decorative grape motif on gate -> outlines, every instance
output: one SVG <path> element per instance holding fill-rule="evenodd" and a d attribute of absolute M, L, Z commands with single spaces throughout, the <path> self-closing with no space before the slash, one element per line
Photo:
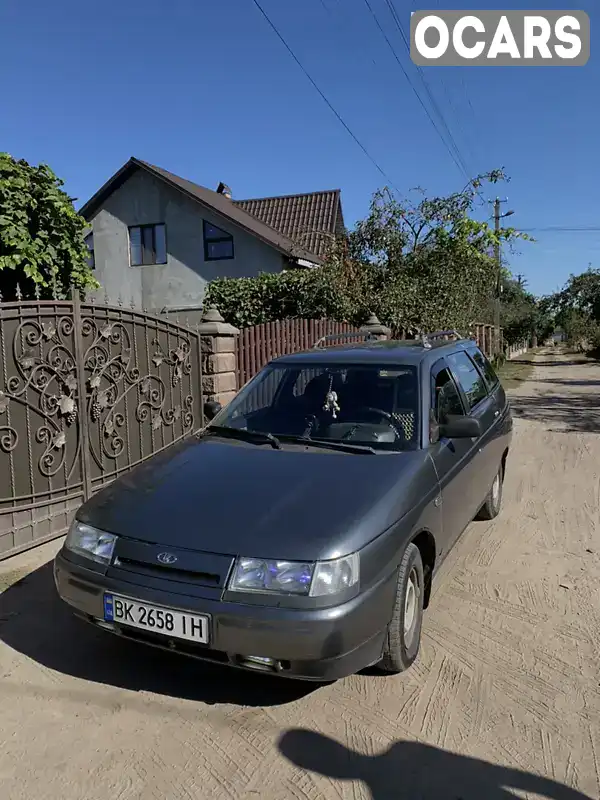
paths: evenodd
<path fill-rule="evenodd" d="M 28 511 L 35 540 L 34 517 L 39 517 L 45 505 L 54 507 L 60 501 L 82 501 L 106 483 L 152 455 L 189 435 L 202 427 L 200 334 L 163 318 L 129 308 L 81 302 L 76 296 L 74 300 L 41 300 L 0 303 L 0 558 L 10 551 L 2 537 L 11 527 L 6 516 Z"/>

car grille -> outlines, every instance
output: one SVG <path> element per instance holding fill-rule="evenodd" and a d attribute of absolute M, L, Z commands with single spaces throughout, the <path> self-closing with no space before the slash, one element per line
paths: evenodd
<path fill-rule="evenodd" d="M 118 538 L 116 544 L 112 569 L 165 580 L 182 582 L 217 589 L 224 589 L 233 561 L 232 556 L 180 549 L 123 538 Z M 171 561 L 165 562 L 165 557 Z"/>
<path fill-rule="evenodd" d="M 141 573 L 163 578 L 167 577 L 174 580 L 196 581 L 205 585 L 220 586 L 220 575 L 206 572 L 197 572 L 189 570 L 174 568 L 170 568 L 160 565 L 151 565 L 135 559 L 123 558 L 116 557 L 114 561 L 114 566 L 133 570 Z"/>

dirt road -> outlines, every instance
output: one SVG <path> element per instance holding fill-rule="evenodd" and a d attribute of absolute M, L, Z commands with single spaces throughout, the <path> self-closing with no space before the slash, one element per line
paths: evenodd
<path fill-rule="evenodd" d="M 546 354 L 538 359 L 534 378 L 513 395 L 517 432 L 509 463 L 503 514 L 497 522 L 472 524 L 446 564 L 427 615 L 421 656 L 412 671 L 398 677 L 356 676 L 332 685 L 318 687 L 212 668 L 122 642 L 75 621 L 55 598 L 48 561 L 56 544 L 1 564 L 0 593 L 0 796 L 9 800 L 159 800 L 189 800 L 206 797 L 317 800 L 369 798 L 403 800 L 497 800 L 509 797 L 600 798 L 600 366 Z M 34 568 L 24 580 L 12 582 Z"/>

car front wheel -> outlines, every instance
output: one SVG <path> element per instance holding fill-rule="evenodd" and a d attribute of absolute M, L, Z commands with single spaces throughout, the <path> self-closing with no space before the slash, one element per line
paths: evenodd
<path fill-rule="evenodd" d="M 419 652 L 423 614 L 424 592 L 424 580 L 422 559 L 419 549 L 412 543 L 407 546 L 398 571 L 396 596 L 392 618 L 388 627 L 383 656 L 378 665 L 380 670 L 386 673 L 399 673 L 408 669 L 414 662 Z"/>

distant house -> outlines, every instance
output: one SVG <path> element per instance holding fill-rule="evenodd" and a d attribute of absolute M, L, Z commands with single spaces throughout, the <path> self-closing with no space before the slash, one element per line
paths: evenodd
<path fill-rule="evenodd" d="M 136 158 L 131 158 L 79 211 L 90 222 L 90 232 L 87 239 L 92 267 L 104 293 L 112 303 L 120 297 L 125 303 L 155 311 L 192 308 L 200 306 L 207 283 L 218 277 L 251 277 L 263 272 L 278 272 L 285 269 L 319 267 L 331 239 L 344 230 L 340 190 L 260 199 L 233 200 L 229 187 L 222 183 L 213 191 Z"/>

